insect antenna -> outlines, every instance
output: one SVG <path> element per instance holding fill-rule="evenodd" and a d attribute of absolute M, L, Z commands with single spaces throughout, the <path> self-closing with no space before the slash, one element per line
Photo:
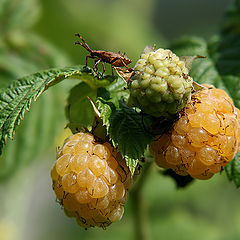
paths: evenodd
<path fill-rule="evenodd" d="M 90 48 L 86 42 L 79 33 L 77 33 L 74 35 L 78 37 L 84 42 L 82 43 L 78 41 L 75 42 L 75 45 L 79 44 L 80 45 L 84 47 L 84 48 L 90 52 L 92 52 L 91 48 Z"/>

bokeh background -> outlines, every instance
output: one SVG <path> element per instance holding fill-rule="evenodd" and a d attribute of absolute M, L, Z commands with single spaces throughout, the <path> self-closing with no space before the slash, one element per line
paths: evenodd
<path fill-rule="evenodd" d="M 209 39 L 218 33 L 224 12 L 233 1 L 229 0 L 116 0 L 50 0 L 0 0 L 0 87 L 5 87 L 13 80 L 24 75 L 52 67 L 61 67 L 85 63 L 86 51 L 78 46 L 74 46 L 74 33 L 79 32 L 93 49 L 102 49 L 125 52 L 135 62 L 145 46 L 155 44 L 159 47 L 165 47 L 180 36 L 193 35 Z M 97 229 L 83 230 L 73 220 L 66 217 L 55 200 L 54 194 L 51 188 L 50 169 L 55 159 L 55 149 L 69 133 L 64 127 L 66 123 L 64 111 L 68 90 L 76 84 L 76 80 L 70 80 L 46 92 L 28 114 L 18 132 L 14 141 L 9 141 L 0 162 L 0 240 L 29 240 L 100 239 L 134 239 L 135 235 L 134 218 L 131 200 L 127 203 L 123 219 L 118 223 L 113 224 L 106 230 Z M 240 192 L 226 178 L 225 173 L 219 174 L 207 181 L 196 181 L 184 190 L 177 190 L 172 179 L 160 175 L 157 168 L 153 166 L 144 184 L 142 195 L 146 209 L 147 231 L 151 239 L 186 240 L 190 239 L 225 240 L 240 240 Z"/>

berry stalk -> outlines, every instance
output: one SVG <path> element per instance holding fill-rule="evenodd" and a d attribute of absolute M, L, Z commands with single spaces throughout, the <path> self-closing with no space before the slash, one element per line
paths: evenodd
<path fill-rule="evenodd" d="M 149 176 L 149 172 L 151 171 L 152 162 L 146 162 L 136 183 L 131 191 L 131 199 L 134 217 L 135 237 L 136 240 L 147 240 L 151 239 L 149 235 L 149 228 L 146 203 L 144 200 L 143 191 L 143 187 L 147 180 L 147 176 Z"/>

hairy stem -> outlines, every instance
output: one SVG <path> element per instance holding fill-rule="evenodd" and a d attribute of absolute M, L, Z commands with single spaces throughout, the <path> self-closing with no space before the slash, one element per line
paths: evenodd
<path fill-rule="evenodd" d="M 150 239 L 149 235 L 148 224 L 147 211 L 142 191 L 144 183 L 146 182 L 147 176 L 151 168 L 151 162 L 147 162 L 144 166 L 138 179 L 130 193 L 132 202 L 132 206 L 134 217 L 135 237 L 136 240 L 148 240 Z"/>

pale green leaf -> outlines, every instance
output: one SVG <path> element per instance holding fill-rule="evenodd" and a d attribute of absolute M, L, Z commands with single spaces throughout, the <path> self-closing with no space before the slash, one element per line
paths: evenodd
<path fill-rule="evenodd" d="M 68 121 L 69 121 L 68 126 L 71 130 L 74 133 L 78 132 L 83 128 L 87 128 L 93 124 L 95 114 L 92 106 L 88 98 L 86 97 L 88 97 L 93 101 L 95 101 L 97 94 L 97 90 L 92 88 L 87 84 L 83 82 L 82 82 L 71 89 L 70 94 L 68 98 L 68 102 L 66 108 L 66 114 Z"/>
<path fill-rule="evenodd" d="M 126 163 L 129 168 L 132 175 L 133 175 L 137 166 L 139 161 L 138 159 L 134 159 L 127 156 L 124 157 L 124 158 L 126 161 Z"/>
<path fill-rule="evenodd" d="M 97 106 L 97 108 L 99 111 L 101 115 L 101 118 L 103 122 L 103 124 L 105 127 L 106 125 L 107 131 L 109 131 L 110 124 L 109 117 L 110 119 L 112 112 L 112 108 L 110 107 L 114 105 L 110 102 L 105 101 L 104 99 L 99 97 L 96 102 Z"/>

